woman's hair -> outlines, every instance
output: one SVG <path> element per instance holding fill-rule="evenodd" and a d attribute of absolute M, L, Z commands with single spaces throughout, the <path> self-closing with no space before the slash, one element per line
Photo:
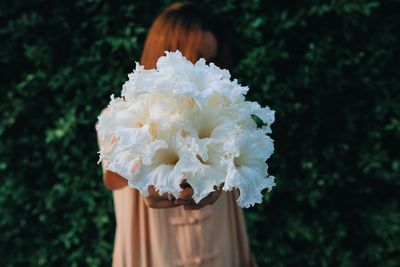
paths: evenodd
<path fill-rule="evenodd" d="M 221 31 L 221 25 L 216 18 L 211 17 L 209 13 L 204 11 L 199 5 L 189 2 L 184 3 L 175 3 L 168 7 L 164 12 L 159 15 L 153 23 L 148 33 L 145 43 L 141 59 L 141 63 L 146 69 L 154 68 L 157 60 L 160 56 L 164 55 L 164 51 L 173 51 L 180 50 L 184 56 L 194 63 L 201 57 L 203 57 L 200 53 L 201 38 L 204 31 L 210 31 L 215 37 L 217 41 L 217 56 L 212 61 L 221 67 L 227 67 L 228 56 L 228 50 L 227 43 Z"/>

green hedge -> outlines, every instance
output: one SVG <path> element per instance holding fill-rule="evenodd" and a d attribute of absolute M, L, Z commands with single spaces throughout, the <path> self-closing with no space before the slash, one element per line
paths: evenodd
<path fill-rule="evenodd" d="M 273 127 L 276 151 L 270 161 L 270 172 L 277 177 L 277 187 L 265 197 L 263 204 L 245 211 L 252 249 L 260 266 L 400 266 L 400 137 L 400 54 L 399 1 L 354 0 L 316 1 L 201 1 L 221 16 L 232 29 L 233 75 L 252 89 L 249 98 L 268 105 L 277 111 L 277 120 Z M 112 197 L 102 184 L 100 167 L 96 165 L 97 147 L 94 125 L 98 114 L 107 103 L 112 92 L 117 94 L 140 55 L 146 33 L 153 19 L 170 1 L 50 1 L 21 0 L 0 2 L 0 69 L 0 266 L 110 266 L 115 224 Z"/>

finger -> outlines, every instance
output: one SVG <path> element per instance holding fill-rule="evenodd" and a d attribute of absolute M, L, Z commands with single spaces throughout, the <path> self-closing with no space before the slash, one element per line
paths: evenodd
<path fill-rule="evenodd" d="M 215 191 L 215 193 L 214 191 L 210 197 L 209 202 L 208 204 L 210 205 L 213 204 L 217 201 L 220 196 L 222 191 Z"/>
<path fill-rule="evenodd" d="M 149 198 L 157 201 L 160 200 L 172 200 L 176 198 L 167 193 L 160 195 L 158 191 L 157 192 L 154 186 L 149 186 L 148 188 L 149 196 L 148 196 Z"/>
<path fill-rule="evenodd" d="M 181 191 L 179 195 L 179 199 L 189 200 L 192 199 L 194 191 L 193 192 L 193 188 L 189 187 L 187 187 Z"/>
<path fill-rule="evenodd" d="M 198 205 L 203 206 L 214 204 L 215 202 L 219 197 L 221 193 L 220 191 L 214 191 L 209 194 L 198 203 Z"/>
<path fill-rule="evenodd" d="M 163 200 L 155 200 L 148 198 L 143 198 L 144 201 L 147 207 L 156 209 L 169 208 L 176 207 L 180 205 L 173 202 L 175 201 Z"/>
<path fill-rule="evenodd" d="M 192 186 L 188 183 L 187 182 L 185 178 L 181 183 L 180 186 L 183 190 L 184 189 L 188 187 L 190 187 Z"/>
<path fill-rule="evenodd" d="M 190 198 L 188 197 L 182 197 L 180 193 L 180 198 L 175 200 L 175 203 L 180 205 L 184 205 L 184 209 L 187 210 L 193 210 L 202 208 L 208 205 L 214 204 L 218 199 L 222 192 L 221 190 L 217 190 L 209 194 L 198 203 L 195 202 L 192 198 L 192 191 L 194 191 L 190 188 L 191 189 L 190 194 L 191 192 Z M 188 191 L 186 193 L 190 191 L 188 189 Z"/>

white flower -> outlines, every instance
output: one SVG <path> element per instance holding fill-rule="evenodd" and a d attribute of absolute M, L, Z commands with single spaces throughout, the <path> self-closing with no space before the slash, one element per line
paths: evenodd
<path fill-rule="evenodd" d="M 197 160 L 196 164 L 192 171 L 188 173 L 186 180 L 192 187 L 194 192 L 193 197 L 194 201 L 197 203 L 202 199 L 215 190 L 215 187 L 219 187 L 224 181 L 226 176 L 226 170 L 223 166 L 221 161 L 222 157 L 222 150 L 219 148 L 220 144 L 218 143 L 211 143 L 207 148 L 207 154 L 204 156 L 201 155 L 201 152 L 196 155 Z"/>
<path fill-rule="evenodd" d="M 178 198 L 181 190 L 180 185 L 184 180 L 190 184 L 194 191 L 193 199 L 197 203 L 224 183 L 223 190 L 228 191 L 238 188 L 240 195 L 237 201 L 240 206 L 248 207 L 262 201 L 261 191 L 266 188 L 270 189 L 275 185 L 274 177 L 268 175 L 268 166 L 265 162 L 273 152 L 273 140 L 266 135 L 271 132 L 271 126 L 275 118 L 274 112 L 268 107 L 262 107 L 256 102 L 244 101 L 249 87 L 239 85 L 236 79 L 232 81 L 228 70 L 221 69 L 212 63 L 206 64 L 204 58 L 193 64 L 177 52 L 168 52 L 158 60 L 156 69 L 146 70 L 138 64 L 133 72 L 128 75 L 129 80 L 124 84 L 120 97 L 111 96 L 111 100 L 105 112 L 100 115 L 97 127 L 101 144 L 99 161 L 105 160 L 109 162 L 107 169 L 120 174 L 128 180 L 128 185 L 139 190 L 144 196 L 148 195 L 148 186 L 154 186 L 159 193 L 169 193 Z M 256 116 L 263 121 L 263 126 L 259 130 L 252 116 Z"/>
<path fill-rule="evenodd" d="M 166 145 L 165 147 L 161 147 L 155 151 L 153 158 L 142 164 L 140 172 L 137 173 L 134 179 L 130 181 L 130 185 L 136 187 L 143 195 L 147 196 L 147 187 L 154 184 L 156 190 L 160 192 L 160 194 L 169 193 L 178 198 L 181 190 L 180 185 L 182 181 L 186 178 L 188 173 L 194 172 L 197 161 L 196 157 L 191 152 L 189 147 L 183 145 L 183 138 L 180 133 L 169 131 L 159 133 L 159 138 L 164 141 Z"/>
<path fill-rule="evenodd" d="M 248 207 L 256 203 L 261 203 L 262 197 L 261 191 L 266 188 L 270 191 L 275 184 L 274 181 L 274 177 L 268 175 L 268 166 L 265 162 L 274 151 L 273 141 L 260 130 L 252 131 L 245 130 L 233 133 L 229 140 L 224 144 L 224 163 L 227 168 L 227 175 L 223 189 L 229 191 L 235 188 L 239 189 L 240 195 L 237 201 L 240 206 L 244 207 Z"/>
<path fill-rule="evenodd" d="M 129 80 L 124 83 L 123 88 L 121 94 L 126 100 L 131 100 L 129 99 L 135 98 L 141 94 L 151 92 L 155 85 L 155 81 L 159 75 L 156 70 L 145 70 L 143 66 L 139 65 L 139 63 L 136 63 L 136 67 L 134 71 L 128 75 Z"/>

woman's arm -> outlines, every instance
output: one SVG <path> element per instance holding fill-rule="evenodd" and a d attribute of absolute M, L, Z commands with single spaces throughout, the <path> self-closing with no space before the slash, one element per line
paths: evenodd
<path fill-rule="evenodd" d="M 128 185 L 127 180 L 118 174 L 108 170 L 107 169 L 104 173 L 103 171 L 103 182 L 106 187 L 110 190 L 115 190 L 123 188 Z"/>

